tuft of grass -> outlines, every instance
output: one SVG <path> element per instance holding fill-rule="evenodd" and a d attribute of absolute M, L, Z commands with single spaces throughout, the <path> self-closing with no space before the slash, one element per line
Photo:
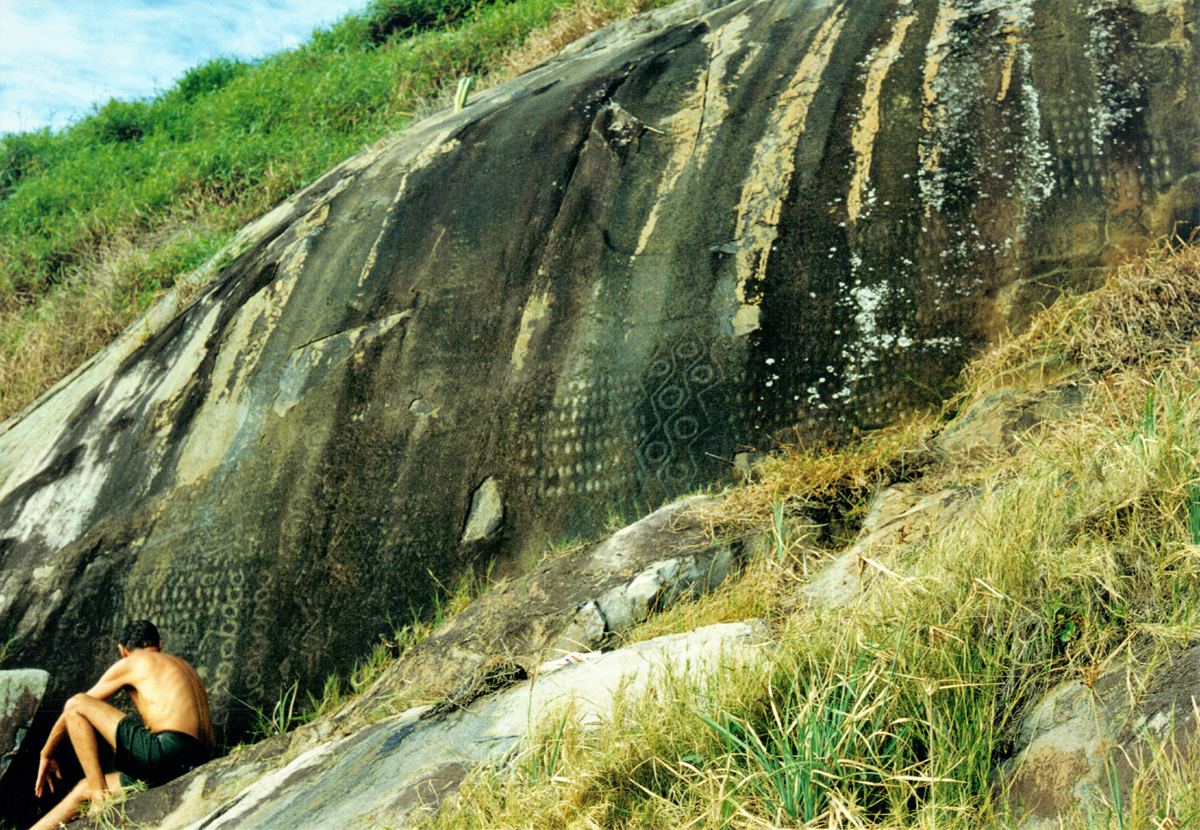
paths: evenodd
<path fill-rule="evenodd" d="M 996 348 L 965 370 L 965 384 L 970 394 L 1077 369 L 1099 376 L 1150 364 L 1193 342 L 1200 332 L 1200 246 L 1163 242 L 1146 254 L 1116 268 L 1101 287 L 1080 297 L 1063 296 L 1036 318 L 1024 332 Z"/>
<path fill-rule="evenodd" d="M 778 525 L 782 533 L 784 526 L 798 522 L 817 532 L 808 534 L 809 539 L 830 550 L 849 543 L 863 522 L 869 499 L 885 485 L 912 479 L 929 466 L 933 459 L 925 444 L 939 426 L 937 413 L 920 412 L 891 427 L 861 435 L 855 441 L 839 447 L 813 447 L 798 443 L 785 446 L 760 462 L 752 482 L 724 494 L 720 506 L 705 509 L 699 516 L 708 523 L 712 535 L 740 535 Z M 797 546 L 779 539 L 787 549 L 782 554 L 791 557 Z"/>
<path fill-rule="evenodd" d="M 270 713 L 256 707 L 251 707 L 255 715 L 254 735 L 256 740 L 261 740 L 284 734 L 305 722 L 304 712 L 297 709 L 298 683 L 294 683 L 289 687 L 282 690 L 274 703 Z"/>
<path fill-rule="evenodd" d="M 90 802 L 84 805 L 82 815 L 97 830 L 121 830 L 130 826 L 130 822 L 125 813 L 124 806 L 129 799 L 138 793 L 147 790 L 145 782 L 137 781 L 127 787 L 123 787 L 101 802 Z"/>

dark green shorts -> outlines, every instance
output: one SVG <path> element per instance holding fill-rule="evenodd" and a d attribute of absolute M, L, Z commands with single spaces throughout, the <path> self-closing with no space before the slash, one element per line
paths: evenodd
<path fill-rule="evenodd" d="M 120 772 L 122 786 L 128 786 L 135 781 L 144 781 L 151 787 L 158 786 L 176 778 L 207 761 L 209 757 L 209 750 L 198 739 L 185 733 L 169 730 L 153 733 L 146 729 L 137 716 L 129 714 L 119 722 L 116 735 L 116 769 Z"/>

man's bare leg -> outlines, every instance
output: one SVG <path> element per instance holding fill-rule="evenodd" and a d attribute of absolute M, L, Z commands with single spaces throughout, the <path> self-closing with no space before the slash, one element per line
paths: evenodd
<path fill-rule="evenodd" d="M 62 825 L 73 820 L 81 814 L 83 806 L 90 801 L 89 795 L 91 790 L 86 779 L 78 782 L 62 801 L 36 823 L 30 830 L 56 830 Z M 108 790 L 113 792 L 121 787 L 119 773 L 109 773 L 105 778 L 105 783 Z"/>
<path fill-rule="evenodd" d="M 66 728 L 74 750 L 85 775 L 85 781 L 91 792 L 88 797 L 92 800 L 103 798 L 107 787 L 105 776 L 102 770 L 99 752 L 98 736 L 103 738 L 111 747 L 115 748 L 117 726 L 125 716 L 124 712 L 109 704 L 85 694 L 78 694 L 69 699 L 64 709 Z"/>

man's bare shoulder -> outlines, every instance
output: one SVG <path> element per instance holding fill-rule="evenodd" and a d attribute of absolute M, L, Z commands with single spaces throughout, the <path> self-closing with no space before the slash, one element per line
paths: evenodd
<path fill-rule="evenodd" d="M 196 671 L 190 663 L 180 657 L 159 651 L 147 650 L 140 650 L 130 654 L 127 659 L 131 660 L 138 659 L 137 663 L 131 664 L 130 668 L 134 671 L 147 671 L 159 677 L 165 673 L 181 673 L 190 677 L 196 675 Z"/>

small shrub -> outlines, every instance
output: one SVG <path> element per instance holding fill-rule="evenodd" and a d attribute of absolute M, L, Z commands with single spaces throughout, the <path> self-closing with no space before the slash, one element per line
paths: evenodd
<path fill-rule="evenodd" d="M 242 76 L 249 70 L 249 65 L 239 60 L 222 57 L 218 57 L 187 72 L 175 85 L 174 89 L 184 102 L 190 102 L 198 96 L 215 92 L 223 88 L 234 79 Z"/>
<path fill-rule="evenodd" d="M 154 127 L 150 105 L 141 101 L 122 101 L 111 99 L 104 105 L 96 109 L 93 115 L 86 123 L 95 140 L 102 143 L 136 142 L 152 132 Z"/>

